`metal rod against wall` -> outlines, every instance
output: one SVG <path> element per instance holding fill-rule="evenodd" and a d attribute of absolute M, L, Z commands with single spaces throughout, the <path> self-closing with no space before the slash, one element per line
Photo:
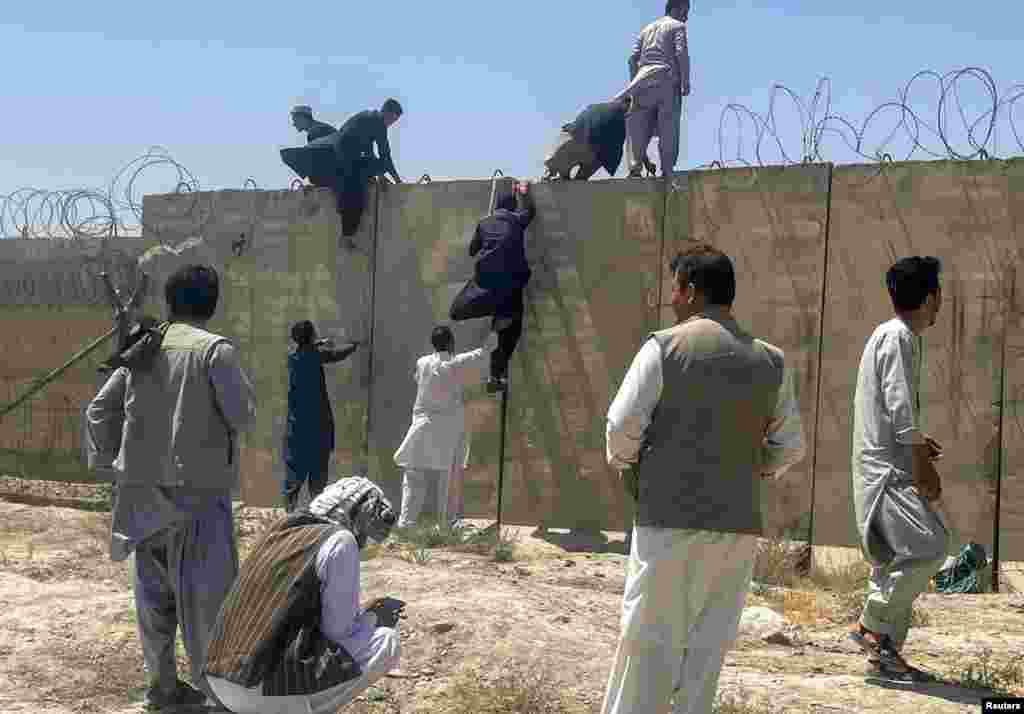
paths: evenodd
<path fill-rule="evenodd" d="M 833 164 L 829 163 L 827 167 L 827 184 L 822 287 L 819 318 L 819 346 L 817 358 L 816 393 L 816 406 L 814 424 L 811 472 L 810 512 L 807 537 L 807 545 L 811 550 L 813 559 L 814 527 L 818 449 L 818 434 L 821 412 L 823 385 L 823 375 L 822 370 L 824 346 L 825 313 L 827 302 L 827 295 L 832 199 L 833 177 Z"/>
<path fill-rule="evenodd" d="M 1006 277 L 1010 281 L 1008 307 L 1004 313 L 1000 371 L 998 427 L 997 434 L 996 493 L 993 532 L 992 587 L 993 593 L 999 593 L 1000 549 L 1000 524 L 1002 475 L 1004 464 L 1004 445 L 1003 441 L 1005 412 L 1006 408 L 1006 363 L 1008 344 L 1008 334 L 1010 318 L 1015 302 L 1016 269 L 1011 261 L 1006 270 Z"/>
<path fill-rule="evenodd" d="M 373 237 L 369 264 L 370 274 L 370 307 L 368 344 L 369 350 L 367 377 L 367 403 L 365 440 L 366 466 L 366 473 L 362 475 L 368 478 L 370 474 L 370 435 L 372 431 L 373 379 L 373 373 L 375 340 L 375 298 L 377 255 L 379 232 L 381 192 L 381 186 L 378 181 L 375 187 Z"/>
<path fill-rule="evenodd" d="M 18 407 L 27 401 L 64 373 L 68 369 L 86 357 L 119 332 L 120 327 L 116 325 L 105 334 L 98 338 L 59 367 L 43 377 L 25 393 L 9 404 L 0 409 L 0 420 Z"/>
<path fill-rule="evenodd" d="M 503 494 L 503 482 L 504 472 L 506 431 L 507 417 L 507 406 L 509 386 L 507 374 L 505 384 L 502 390 L 500 421 L 499 452 L 498 475 L 497 522 L 497 535 L 500 540 L 501 533 Z"/>

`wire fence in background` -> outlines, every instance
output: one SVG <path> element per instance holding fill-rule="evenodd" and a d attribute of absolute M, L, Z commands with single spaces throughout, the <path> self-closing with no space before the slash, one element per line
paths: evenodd
<path fill-rule="evenodd" d="M 1024 154 L 1024 128 L 1018 127 L 1018 111 L 1024 111 L 1024 84 L 1016 84 L 1001 92 L 989 70 L 969 66 L 942 74 L 927 69 L 914 74 L 893 99 L 877 105 L 859 122 L 834 111 L 831 79 L 821 78 L 811 98 L 803 100 L 795 90 L 779 83 L 770 89 L 767 111 L 760 113 L 743 104 L 729 103 L 722 110 L 717 131 L 718 159 L 697 168 L 757 167 L 811 163 L 891 162 L 915 159 L 952 160 L 998 159 Z M 173 183 L 167 181 L 168 191 L 195 195 L 184 217 L 191 219 L 199 235 L 215 213 L 214 196 L 202 193 L 198 179 L 163 147 L 155 146 L 122 167 L 105 188 L 83 188 L 53 191 L 26 187 L 0 197 L 0 238 L 98 239 L 141 234 L 144 228 L 159 239 L 158 229 L 144 225 L 139 179 L 169 168 Z M 796 111 L 796 122 L 780 122 L 779 115 L 786 104 Z M 257 183 L 249 177 L 242 189 L 257 189 Z M 972 91 L 980 100 L 967 102 Z"/>
<path fill-rule="evenodd" d="M 1024 155 L 1024 132 L 1018 127 L 1017 112 L 1024 97 L 1024 84 L 1014 84 L 1001 93 L 991 73 L 979 67 L 967 67 L 942 74 L 928 69 L 916 73 L 893 99 L 877 105 L 859 122 L 834 111 L 831 79 L 822 77 L 810 99 L 804 100 L 793 89 L 778 83 L 771 88 L 766 112 L 760 114 L 744 104 L 728 103 L 721 112 L 717 140 L 719 159 L 700 168 L 744 167 L 809 163 L 851 163 L 834 159 L 836 141 L 853 161 L 882 162 L 916 159 L 963 160 L 1002 158 L 999 143 L 1000 129 L 1008 131 L 1008 155 Z M 798 146 L 794 145 L 792 126 L 779 126 L 780 107 L 788 104 L 796 111 Z M 980 93 L 981 99 L 968 105 L 965 96 L 972 91 Z"/>

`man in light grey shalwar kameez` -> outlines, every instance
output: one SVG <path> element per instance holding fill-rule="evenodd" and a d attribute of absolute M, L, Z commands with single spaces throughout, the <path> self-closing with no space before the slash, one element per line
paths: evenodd
<path fill-rule="evenodd" d="M 679 152 L 682 97 L 690 94 L 690 61 L 687 40 L 686 23 L 690 7 L 690 0 L 667 0 L 665 15 L 644 28 L 637 39 L 629 61 L 631 82 L 613 99 L 618 102 L 626 97 L 632 97 L 631 107 L 626 116 L 626 127 L 630 147 L 629 172 L 630 177 L 639 177 L 647 162 L 647 148 L 655 133 L 659 138 L 660 172 L 663 177 L 672 175 Z"/>
<path fill-rule="evenodd" d="M 89 405 L 86 417 L 94 468 L 111 471 L 117 485 L 112 520 L 111 557 L 115 562 L 131 558 L 138 628 L 150 684 L 145 703 L 152 708 L 202 704 L 212 692 L 202 674 L 209 638 L 223 600 L 238 573 L 238 554 L 234 535 L 231 493 L 238 484 L 238 435 L 253 420 L 255 405 L 253 386 L 241 367 L 237 351 L 227 339 L 204 329 L 216 310 L 220 281 L 214 268 L 190 264 L 169 276 L 165 289 L 169 315 L 158 350 L 143 364 L 116 369 Z M 179 627 L 191 665 L 191 687 L 177 678 L 175 635 Z"/>
<path fill-rule="evenodd" d="M 869 656 L 869 674 L 905 681 L 922 681 L 928 676 L 907 664 L 900 653 L 908 634 L 913 603 L 941 567 L 950 544 L 947 528 L 937 510 L 942 488 L 933 462 L 942 454 L 937 442 L 922 433 L 919 406 L 919 384 L 921 369 L 920 334 L 934 324 L 941 305 L 940 264 L 936 258 L 915 256 L 898 261 L 888 272 L 885 280 L 897 316 L 879 326 L 869 338 L 860 362 L 854 408 L 852 456 L 852 481 L 856 519 L 864 555 L 871 565 L 870 591 L 859 623 L 849 635 Z"/>

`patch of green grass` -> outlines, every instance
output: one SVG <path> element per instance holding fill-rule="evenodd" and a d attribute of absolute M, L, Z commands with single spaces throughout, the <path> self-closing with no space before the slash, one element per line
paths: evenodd
<path fill-rule="evenodd" d="M 438 692 L 434 701 L 420 703 L 414 711 L 418 714 L 429 711 L 433 714 L 572 714 L 587 714 L 592 710 L 584 704 L 576 701 L 542 669 L 529 666 L 522 667 L 506 666 L 496 678 L 483 678 L 479 672 L 468 668 L 459 672 L 442 692 Z"/>
<path fill-rule="evenodd" d="M 961 662 L 957 669 L 953 672 L 952 677 L 963 687 L 971 689 L 988 690 L 998 693 L 1017 694 L 1024 692 L 1024 670 L 1019 659 L 996 662 L 990 649 L 985 649 L 965 662 Z"/>

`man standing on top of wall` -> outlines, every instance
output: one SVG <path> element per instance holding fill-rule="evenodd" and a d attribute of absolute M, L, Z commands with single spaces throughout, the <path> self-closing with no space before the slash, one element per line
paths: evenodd
<path fill-rule="evenodd" d="M 111 557 L 115 562 L 133 557 L 135 604 L 140 638 L 151 685 L 145 699 L 154 708 L 202 704 L 212 693 L 202 674 L 210 636 L 219 610 L 239 571 L 233 521 L 232 492 L 239 484 L 238 434 L 253 420 L 255 408 L 254 390 L 230 341 L 205 329 L 219 302 L 219 278 L 214 268 L 191 264 L 174 272 L 164 286 L 169 318 L 139 361 L 116 369 L 87 408 L 86 420 L 97 467 L 113 469 L 118 479 L 113 511 Z M 176 678 L 176 631 L 179 626 L 191 666 L 192 687 Z"/>
<path fill-rule="evenodd" d="M 330 125 L 314 119 L 311 107 L 304 105 L 297 105 L 291 111 L 291 115 L 292 123 L 296 130 L 307 134 L 307 144 L 319 139 L 331 135 L 337 130 Z"/>
<path fill-rule="evenodd" d="M 906 663 L 900 652 L 907 637 L 914 602 L 942 566 L 948 550 L 950 535 L 936 509 L 943 489 L 934 463 L 943 452 L 939 444 L 922 432 L 918 406 L 922 356 L 918 344 L 919 335 L 934 325 L 943 300 L 939 279 L 941 264 L 937 258 L 915 256 L 897 261 L 887 272 L 886 283 L 896 317 L 878 326 L 866 344 L 860 363 L 854 404 L 852 474 L 855 513 L 863 551 L 872 568 L 869 593 L 859 623 L 849 635 L 868 655 L 869 674 L 887 679 L 910 682 L 928 681 L 929 676 Z"/>
<path fill-rule="evenodd" d="M 647 147 L 656 132 L 659 138 L 660 172 L 663 177 L 672 176 L 679 152 L 682 97 L 690 94 L 690 61 L 687 40 L 686 23 L 690 8 L 690 0 L 667 0 L 665 15 L 647 26 L 641 31 L 629 60 L 631 83 L 615 98 L 632 97 L 632 104 L 626 118 L 626 126 L 631 148 L 629 176 L 639 178 L 647 162 Z"/>
<path fill-rule="evenodd" d="M 760 479 L 779 476 L 802 458 L 805 450 L 799 410 L 781 350 L 746 333 L 731 316 L 736 284 L 731 260 L 712 246 L 697 245 L 676 256 L 670 264 L 673 278 L 672 306 L 679 321 L 674 327 L 652 334 L 635 358 L 609 410 L 607 430 L 608 462 L 625 476 L 636 504 L 636 517 L 623 603 L 622 633 L 601 713 L 626 714 L 669 711 L 691 714 L 710 714 L 725 653 L 734 640 L 753 570 L 758 538 L 762 530 Z"/>

